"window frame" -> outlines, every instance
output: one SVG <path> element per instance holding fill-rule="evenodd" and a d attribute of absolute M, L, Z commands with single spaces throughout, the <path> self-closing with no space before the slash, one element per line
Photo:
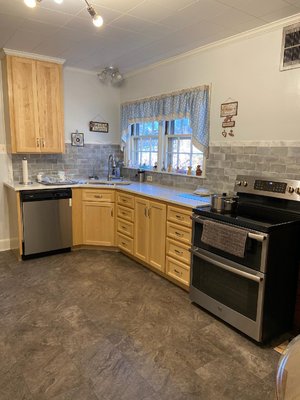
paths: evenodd
<path fill-rule="evenodd" d="M 129 128 L 130 132 L 130 137 L 126 145 L 125 158 L 126 165 L 130 168 L 136 169 L 141 168 L 153 172 L 166 173 L 176 175 L 181 174 L 187 176 L 196 177 L 194 170 L 192 175 L 187 175 L 187 170 L 176 171 L 176 169 L 169 172 L 167 171 L 170 152 L 168 152 L 168 139 L 170 138 L 183 139 L 190 139 L 190 149 L 189 156 L 192 161 L 193 151 L 192 134 L 190 133 L 177 134 L 173 133 L 170 134 L 170 131 L 175 131 L 175 120 L 182 118 L 178 118 L 176 119 L 159 121 L 154 119 L 152 122 L 159 122 L 158 135 L 149 135 L 149 138 L 158 138 L 157 167 L 155 170 L 152 166 L 146 166 L 144 167 L 136 163 L 135 148 L 136 147 L 135 142 L 139 139 L 136 135 L 136 125 L 145 123 L 142 122 L 131 124 Z M 201 164 L 202 173 L 201 177 L 203 178 L 206 164 L 206 158 L 204 153 L 200 151 L 202 154 L 202 166 Z M 180 154 L 178 146 L 177 157 L 177 161 Z M 142 139 L 148 136 L 141 136 Z M 184 155 L 189 153 L 180 153 Z"/>

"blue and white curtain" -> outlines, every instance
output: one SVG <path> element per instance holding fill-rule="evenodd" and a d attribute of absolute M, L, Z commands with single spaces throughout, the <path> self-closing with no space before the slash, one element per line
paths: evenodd
<path fill-rule="evenodd" d="M 169 120 L 183 118 L 189 118 L 192 131 L 192 142 L 195 147 L 207 154 L 209 142 L 209 85 L 203 85 L 203 86 L 154 97 L 144 99 L 136 101 L 121 104 L 121 120 L 122 140 L 125 145 L 128 139 L 128 128 L 130 124 L 156 120 Z"/>

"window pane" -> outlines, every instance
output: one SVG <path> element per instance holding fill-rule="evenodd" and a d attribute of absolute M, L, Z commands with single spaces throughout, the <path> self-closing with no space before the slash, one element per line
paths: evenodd
<path fill-rule="evenodd" d="M 157 152 L 158 150 L 158 139 L 152 139 L 151 142 L 151 151 L 153 151 Z"/>
<path fill-rule="evenodd" d="M 176 138 L 168 138 L 168 152 L 177 152 L 178 150 L 178 139 Z"/>
<path fill-rule="evenodd" d="M 149 164 L 153 167 L 158 160 L 158 153 L 151 153 L 151 164 Z"/>
<path fill-rule="evenodd" d="M 140 163 L 139 163 L 140 165 L 149 166 L 150 164 L 150 153 L 140 153 Z"/>
<path fill-rule="evenodd" d="M 158 121 L 154 121 L 153 124 L 153 134 L 157 134 L 158 136 L 159 130 L 159 123 Z"/>
<path fill-rule="evenodd" d="M 179 152 L 181 153 L 185 152 L 186 153 L 190 153 L 191 151 L 191 139 L 181 139 L 179 142 Z"/>
<path fill-rule="evenodd" d="M 174 120 L 174 130 L 173 134 L 191 134 L 192 132 L 191 128 L 190 127 L 189 120 L 188 118 L 184 118 L 182 119 L 178 119 Z"/>
<path fill-rule="evenodd" d="M 180 154 L 179 157 L 179 168 L 187 169 L 188 165 L 189 167 L 191 163 L 191 159 L 189 154 Z"/>

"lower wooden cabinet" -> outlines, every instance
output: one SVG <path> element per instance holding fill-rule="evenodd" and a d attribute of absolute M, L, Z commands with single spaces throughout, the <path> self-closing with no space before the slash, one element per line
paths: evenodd
<path fill-rule="evenodd" d="M 114 192 L 110 190 L 100 189 L 86 189 L 74 188 L 72 191 L 72 208 L 73 230 L 73 246 L 83 245 L 114 246 L 115 244 L 115 213 Z"/>
<path fill-rule="evenodd" d="M 136 197 L 135 200 L 135 223 L 134 246 L 134 256 L 162 272 L 165 272 L 165 247 L 166 225 L 166 205 L 159 202 L 150 201 L 144 198 Z"/>
<path fill-rule="evenodd" d="M 83 244 L 93 245 L 113 246 L 115 242 L 114 237 L 114 203 L 83 202 L 82 212 L 83 220 Z"/>

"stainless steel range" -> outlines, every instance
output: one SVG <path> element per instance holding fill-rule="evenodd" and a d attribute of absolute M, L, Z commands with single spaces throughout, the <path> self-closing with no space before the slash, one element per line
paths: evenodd
<path fill-rule="evenodd" d="M 260 343 L 291 329 L 293 320 L 299 260 L 300 226 L 300 181 L 282 180 L 271 180 L 249 176 L 238 176 L 234 188 L 239 197 L 238 206 L 234 214 L 224 214 L 215 212 L 208 208 L 194 208 L 193 219 L 192 259 L 190 295 L 190 299 Z"/>

